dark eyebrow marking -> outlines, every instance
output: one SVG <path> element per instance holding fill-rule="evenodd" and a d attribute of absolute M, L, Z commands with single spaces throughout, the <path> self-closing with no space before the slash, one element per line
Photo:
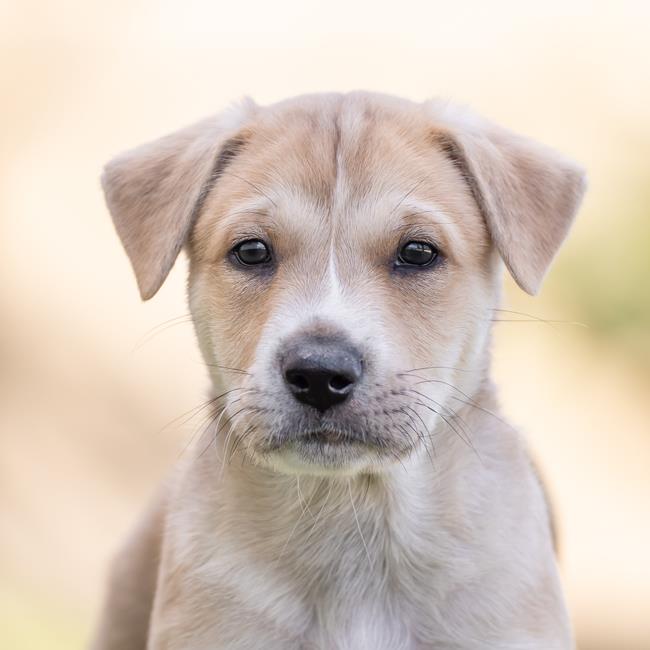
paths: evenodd
<path fill-rule="evenodd" d="M 244 136 L 238 135 L 227 140 L 223 145 L 215 158 L 211 171 L 203 183 L 196 201 L 192 209 L 189 228 L 191 231 L 201 213 L 209 195 L 217 181 L 225 172 L 226 168 L 245 146 L 246 142 Z"/>
<path fill-rule="evenodd" d="M 481 213 L 485 216 L 489 211 L 479 186 L 461 146 L 454 140 L 452 136 L 445 133 L 435 133 L 433 139 L 434 145 L 438 146 L 442 152 L 460 173 Z"/>

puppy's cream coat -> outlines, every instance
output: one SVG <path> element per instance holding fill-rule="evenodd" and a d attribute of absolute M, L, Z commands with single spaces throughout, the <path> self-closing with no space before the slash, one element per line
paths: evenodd
<path fill-rule="evenodd" d="M 107 166 L 103 181 L 109 208 L 146 300 L 155 294 L 184 246 L 190 258 L 189 298 L 199 342 L 213 383 L 213 419 L 115 561 L 105 611 L 93 646 L 94 650 L 283 650 L 566 649 L 574 647 L 555 563 L 548 507 L 521 437 L 501 419 L 489 375 L 490 328 L 499 301 L 501 259 L 523 290 L 535 293 L 573 218 L 585 187 L 581 170 L 558 154 L 445 103 L 418 104 L 374 94 L 304 96 L 262 109 L 251 102 L 118 157 Z M 297 344 L 357 356 L 359 369 L 340 404 L 325 409 L 308 405 L 283 369 Z M 433 252 L 430 264 L 404 264 L 403 249 L 410 241 Z M 269 253 L 262 263 L 243 263 L 237 250 L 248 241 Z"/>

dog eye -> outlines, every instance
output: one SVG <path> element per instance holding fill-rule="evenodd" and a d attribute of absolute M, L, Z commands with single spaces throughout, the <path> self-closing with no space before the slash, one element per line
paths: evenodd
<path fill-rule="evenodd" d="M 409 241 L 401 247 L 398 253 L 397 260 L 398 265 L 418 266 L 422 267 L 431 265 L 437 259 L 439 252 L 436 247 L 429 243 L 418 241 Z"/>
<path fill-rule="evenodd" d="M 256 265 L 266 263 L 271 260 L 271 256 L 269 248 L 262 240 L 252 239 L 241 242 L 232 249 L 232 253 L 239 262 L 244 265 Z"/>

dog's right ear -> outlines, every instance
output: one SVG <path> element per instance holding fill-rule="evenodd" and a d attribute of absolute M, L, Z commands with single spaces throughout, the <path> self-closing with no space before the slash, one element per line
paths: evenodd
<path fill-rule="evenodd" d="M 246 141 L 240 129 L 256 108 L 252 100 L 248 100 L 231 112 L 207 119 L 167 136 L 124 153 L 109 162 L 104 169 L 102 180 L 106 201 L 116 229 L 133 267 L 142 299 L 146 300 L 155 295 L 167 276 L 189 235 L 209 191 L 226 166 Z"/>

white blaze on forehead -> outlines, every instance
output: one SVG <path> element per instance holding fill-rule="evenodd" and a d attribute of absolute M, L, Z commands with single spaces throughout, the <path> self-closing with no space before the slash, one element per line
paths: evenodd
<path fill-rule="evenodd" d="M 338 273 L 336 263 L 336 255 L 334 241 L 331 243 L 328 264 L 328 285 L 331 298 L 335 300 L 340 300 L 342 296 L 342 287 Z"/>
<path fill-rule="evenodd" d="M 333 307 L 340 306 L 343 299 L 343 289 L 338 273 L 336 257 L 337 248 L 338 220 L 341 214 L 345 212 L 345 205 L 349 195 L 347 184 L 347 177 L 342 152 L 340 127 L 337 131 L 339 139 L 335 142 L 336 150 L 335 160 L 336 158 L 335 181 L 332 190 L 329 225 L 330 229 L 330 243 L 328 263 L 328 290 L 327 303 Z"/>

